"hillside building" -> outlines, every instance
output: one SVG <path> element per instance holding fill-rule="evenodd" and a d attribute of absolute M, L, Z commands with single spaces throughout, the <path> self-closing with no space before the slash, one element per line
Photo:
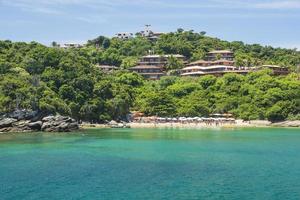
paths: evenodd
<path fill-rule="evenodd" d="M 283 67 L 276 65 L 263 65 L 263 66 L 256 68 L 259 69 L 267 68 L 272 70 L 274 75 L 286 75 L 290 73 L 289 69 L 285 67 Z"/>
<path fill-rule="evenodd" d="M 177 54 L 173 55 L 149 55 L 141 57 L 141 58 L 138 64 L 140 65 L 144 65 L 157 66 L 162 67 L 166 66 L 168 62 L 168 58 L 173 57 L 174 57 L 184 62 L 185 62 L 185 57 L 181 55 Z"/>
<path fill-rule="evenodd" d="M 118 67 L 109 65 L 96 65 L 97 68 L 106 73 L 107 73 L 120 69 Z"/>
<path fill-rule="evenodd" d="M 72 43 L 64 43 L 66 44 L 57 45 L 61 48 L 67 49 L 72 48 L 81 48 L 85 46 L 84 44 Z"/>
<path fill-rule="evenodd" d="M 246 74 L 253 70 L 252 68 L 244 67 L 239 67 L 220 65 L 215 65 L 211 66 L 190 66 L 182 69 L 181 72 L 181 76 L 203 76 L 207 75 L 222 76 L 227 73 L 231 73 Z"/>
<path fill-rule="evenodd" d="M 138 61 L 138 66 L 133 67 L 128 70 L 133 71 L 142 75 L 144 78 L 152 80 L 156 80 L 160 79 L 160 77 L 165 75 L 165 66 L 167 65 L 169 57 L 174 57 L 184 62 L 185 62 L 185 57 L 181 55 L 175 54 L 177 55 L 149 55 L 141 57 L 139 63 Z"/>
<path fill-rule="evenodd" d="M 234 63 L 234 61 L 226 60 L 219 60 L 213 61 L 197 60 L 199 61 L 192 62 L 186 65 L 189 66 L 206 66 L 221 65 L 230 66 L 234 66 L 235 61 Z"/>
<path fill-rule="evenodd" d="M 233 61 L 234 59 L 234 53 L 232 51 L 228 50 L 216 50 L 214 51 L 210 51 L 207 55 L 206 57 L 207 61 L 224 60 Z"/>
<path fill-rule="evenodd" d="M 226 50 L 219 50 L 217 51 L 212 51 L 207 54 L 206 59 L 207 60 L 200 60 L 187 64 L 186 67 L 181 70 L 181 76 L 201 76 L 208 75 L 221 76 L 227 73 L 247 74 L 247 73 L 260 70 L 264 68 L 268 68 L 272 70 L 274 75 L 287 75 L 290 71 L 286 68 L 274 65 L 264 65 L 260 67 L 235 67 L 234 54 L 232 51 Z"/>
<path fill-rule="evenodd" d="M 155 32 L 151 30 L 150 29 L 151 25 L 145 25 L 145 30 L 144 30 L 138 33 L 141 35 L 141 36 L 146 38 L 152 41 L 156 41 L 160 36 L 164 34 L 165 33 Z"/>
<path fill-rule="evenodd" d="M 133 33 L 128 33 L 124 32 L 122 33 L 117 33 L 116 36 L 118 38 L 124 40 L 130 39 L 134 37 Z"/>
<path fill-rule="evenodd" d="M 152 80 L 156 80 L 160 79 L 161 76 L 165 75 L 163 67 L 158 66 L 146 65 L 140 65 L 138 66 L 137 66 L 129 68 L 129 70 L 137 73 L 141 75 L 146 79 Z"/>

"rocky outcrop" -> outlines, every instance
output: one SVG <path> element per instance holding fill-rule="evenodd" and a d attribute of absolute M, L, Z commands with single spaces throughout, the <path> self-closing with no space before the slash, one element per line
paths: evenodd
<path fill-rule="evenodd" d="M 12 115 L 6 115 L 1 118 L 0 119 L 0 132 L 31 132 L 35 131 L 56 132 L 68 132 L 73 131 L 79 129 L 79 126 L 77 122 L 73 119 L 69 117 L 63 116 L 48 116 L 41 119 L 39 118 L 37 113 L 27 112 L 24 115 L 24 112 L 19 112 Z"/>
<path fill-rule="evenodd" d="M 113 120 L 111 121 L 107 124 L 110 128 L 130 128 L 130 126 L 125 122 L 117 123 L 117 122 Z"/>
<path fill-rule="evenodd" d="M 32 120 L 34 118 L 39 116 L 41 114 L 37 111 L 33 111 L 24 109 L 22 110 L 17 110 L 13 112 L 9 113 L 3 116 L 5 117 L 12 118 L 18 120 Z"/>
<path fill-rule="evenodd" d="M 69 117 L 59 116 L 49 116 L 42 119 L 42 124 L 41 129 L 42 131 L 51 132 L 67 132 L 77 130 L 79 127 L 78 123 L 73 119 Z"/>
<path fill-rule="evenodd" d="M 33 130 L 38 130 L 36 131 L 41 130 L 42 125 L 42 121 L 35 121 L 37 122 L 32 122 L 28 124 L 28 128 L 29 127 Z"/>
<path fill-rule="evenodd" d="M 11 127 L 13 123 L 17 122 L 19 120 L 17 120 L 13 118 L 5 118 L 1 120 L 0 123 L 0 130 L 2 128 Z"/>

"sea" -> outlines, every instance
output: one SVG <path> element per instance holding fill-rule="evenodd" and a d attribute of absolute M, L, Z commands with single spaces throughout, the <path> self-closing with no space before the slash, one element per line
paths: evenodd
<path fill-rule="evenodd" d="M 0 134 L 0 200 L 80 200 L 85 199 L 98 200 L 160 200 L 178 199 L 239 200 L 300 200 L 300 129 L 286 128 L 234 128 L 223 129 L 89 129 L 71 133 L 44 133 Z"/>

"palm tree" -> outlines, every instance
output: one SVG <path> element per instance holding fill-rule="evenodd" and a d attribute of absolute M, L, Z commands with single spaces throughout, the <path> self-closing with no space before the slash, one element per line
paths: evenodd
<path fill-rule="evenodd" d="M 299 65 L 298 64 L 296 68 L 296 72 L 298 75 L 298 80 L 300 80 L 300 64 Z"/>

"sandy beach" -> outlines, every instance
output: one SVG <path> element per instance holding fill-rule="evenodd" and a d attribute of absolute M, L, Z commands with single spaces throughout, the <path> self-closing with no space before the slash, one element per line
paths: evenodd
<path fill-rule="evenodd" d="M 219 124 L 213 123 L 209 124 L 205 123 L 147 123 L 135 122 L 127 123 L 127 125 L 131 128 L 173 128 L 192 129 L 215 128 L 233 128 L 254 127 L 252 128 L 259 127 L 300 127 L 300 121 L 288 121 L 276 123 L 272 123 L 266 120 L 254 120 L 250 121 L 236 120 L 235 123 L 217 123 Z M 106 124 L 83 124 L 82 123 L 81 128 L 110 128 L 110 126 Z"/>
<path fill-rule="evenodd" d="M 246 127 L 266 127 L 270 125 L 270 122 L 266 121 L 244 122 L 241 120 L 236 120 L 236 122 L 234 123 L 133 123 L 135 122 L 129 123 L 129 124 L 131 128 L 182 128 L 186 129 L 209 128 L 227 128 Z"/>

